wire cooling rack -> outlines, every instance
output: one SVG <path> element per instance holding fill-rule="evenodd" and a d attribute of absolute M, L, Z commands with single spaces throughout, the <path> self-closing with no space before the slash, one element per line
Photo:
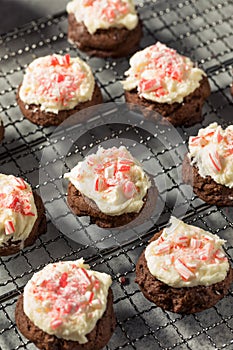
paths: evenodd
<path fill-rule="evenodd" d="M 143 22 L 144 37 L 141 42 L 142 49 L 158 40 L 190 57 L 202 67 L 208 75 L 212 92 L 203 109 L 204 121 L 190 128 L 177 128 L 182 138 L 177 142 L 160 130 L 147 134 L 135 126 L 122 123 L 113 125 L 107 123 L 85 132 L 68 155 L 61 154 L 58 145 L 64 141 L 64 135 L 57 133 L 57 138 L 53 138 L 54 128 L 45 128 L 37 126 L 24 119 L 15 101 L 15 94 L 18 86 L 22 79 L 24 69 L 34 58 L 55 52 L 63 54 L 68 52 L 73 56 L 79 54 L 91 67 L 104 97 L 105 102 L 124 102 L 123 92 L 120 82 L 123 78 L 124 71 L 128 68 L 128 58 L 114 60 L 110 59 L 90 58 L 67 43 L 67 17 L 65 12 L 32 22 L 0 37 L 0 111 L 5 127 L 5 138 L 0 150 L 0 160 L 1 172 L 25 177 L 37 191 L 53 193 L 46 201 L 48 232 L 38 239 L 34 245 L 13 256 L 0 258 L 0 346 L 1 350 L 35 349 L 34 345 L 22 336 L 15 326 L 14 315 L 15 303 L 25 284 L 34 273 L 50 262 L 73 259 L 83 256 L 93 268 L 110 273 L 113 279 L 114 305 L 117 317 L 117 327 L 106 349 L 154 349 L 198 350 L 233 349 L 233 291 L 215 306 L 208 310 L 194 315 L 185 316 L 163 311 L 145 299 L 135 283 L 135 265 L 141 252 L 154 232 L 164 227 L 173 210 L 173 199 L 178 198 L 180 207 L 186 207 L 185 220 L 189 223 L 194 224 L 219 235 L 226 240 L 226 251 L 232 264 L 233 252 L 233 237 L 232 210 L 207 205 L 189 192 L 188 187 L 180 181 L 179 173 L 181 168 L 184 147 L 189 135 L 195 135 L 198 129 L 216 121 L 224 126 L 232 124 L 232 100 L 229 89 L 232 81 L 233 13 L 232 1 L 196 0 L 178 1 L 169 2 L 151 1 L 137 2 L 139 14 Z M 160 198 L 166 197 L 166 202 L 160 217 L 143 231 L 137 232 L 136 228 L 132 231 L 127 232 L 127 238 L 124 231 L 110 232 L 103 234 L 85 218 L 77 219 L 67 210 L 59 210 L 61 201 L 65 203 L 65 195 L 60 186 L 62 181 L 61 174 L 55 169 L 70 169 L 74 155 L 80 159 L 89 151 L 100 143 L 120 139 L 131 140 L 130 146 L 134 152 L 138 145 L 144 146 L 143 164 L 150 167 L 156 158 L 156 183 L 160 185 Z M 41 166 L 41 155 L 51 148 L 47 162 Z M 164 147 L 153 142 L 158 134 L 166 142 Z M 81 243 L 75 239 L 82 231 L 87 240 Z M 41 174 L 43 169 L 43 182 L 39 181 Z M 170 154 L 174 163 L 168 161 Z"/>

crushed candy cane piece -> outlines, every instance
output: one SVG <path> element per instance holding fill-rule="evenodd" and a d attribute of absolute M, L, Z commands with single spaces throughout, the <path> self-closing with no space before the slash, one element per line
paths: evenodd
<path fill-rule="evenodd" d="M 217 151 L 213 151 L 215 152 L 210 152 L 209 155 L 211 161 L 215 169 L 219 172 L 221 171 L 222 167 L 219 155 Z"/>
<path fill-rule="evenodd" d="M 5 233 L 6 235 L 10 235 L 14 233 L 15 231 L 15 229 L 13 221 L 9 220 L 6 220 L 4 225 L 5 227 Z"/>
<path fill-rule="evenodd" d="M 176 270 L 177 270 L 181 277 L 185 279 L 186 280 L 187 280 L 191 277 L 194 277 L 195 276 L 193 272 L 179 259 L 176 259 L 174 265 Z"/>

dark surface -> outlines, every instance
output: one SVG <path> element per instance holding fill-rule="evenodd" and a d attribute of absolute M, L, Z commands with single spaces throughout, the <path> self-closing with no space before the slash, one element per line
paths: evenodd
<path fill-rule="evenodd" d="M 0 34 L 5 33 L 12 30 L 17 27 L 21 26 L 32 20 L 49 15 L 51 15 L 65 10 L 68 0 L 55 0 L 51 1 L 41 0 L 1 0 L 0 23 Z"/>

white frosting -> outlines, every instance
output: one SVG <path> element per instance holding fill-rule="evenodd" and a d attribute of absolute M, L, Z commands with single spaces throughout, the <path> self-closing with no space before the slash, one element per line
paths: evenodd
<path fill-rule="evenodd" d="M 78 104 L 92 99 L 95 83 L 93 75 L 89 66 L 79 58 L 71 58 L 68 54 L 64 56 L 54 54 L 42 57 L 36 59 L 27 67 L 19 93 L 20 98 L 26 105 L 34 104 L 41 107 L 39 108 L 43 111 L 58 114 L 59 111 L 72 109 Z"/>
<path fill-rule="evenodd" d="M 40 271 L 34 274 L 32 278 L 27 284 L 24 289 L 24 312 L 34 324 L 45 332 L 67 340 L 78 341 L 81 345 L 89 341 L 86 337 L 94 328 L 97 322 L 102 316 L 106 310 L 108 291 L 112 282 L 111 277 L 107 274 L 89 270 L 89 265 L 84 264 L 84 260 L 80 259 L 75 261 L 67 261 L 50 264 Z"/>
<path fill-rule="evenodd" d="M 206 74 L 202 70 L 194 66 L 193 62 L 188 57 L 182 56 L 174 50 L 159 42 L 155 43 L 157 44 L 148 47 L 143 50 L 136 53 L 130 58 L 130 69 L 124 73 L 127 77 L 126 80 L 122 82 L 124 89 L 129 91 L 136 88 L 140 97 L 143 97 L 148 100 L 160 103 L 167 103 L 171 104 L 175 102 L 181 103 L 185 97 L 199 87 L 201 79 Z"/>
<path fill-rule="evenodd" d="M 229 269 L 229 263 L 222 247 L 225 241 L 214 235 L 200 228 L 194 226 L 188 225 L 174 217 L 171 217 L 170 222 L 171 226 L 164 229 L 160 238 L 150 243 L 145 251 L 145 256 L 149 270 L 153 276 L 170 286 L 177 288 L 184 287 L 189 287 L 201 285 L 207 286 L 224 280 Z"/>
<path fill-rule="evenodd" d="M 207 127 L 199 130 L 198 135 L 193 137 L 193 136 L 189 138 L 189 151 L 188 155 L 191 160 L 191 164 L 197 167 L 200 175 L 204 178 L 208 175 L 217 183 L 224 185 L 230 188 L 233 188 L 233 125 L 229 126 L 224 130 L 221 126 L 216 123 L 212 123 Z"/>
<path fill-rule="evenodd" d="M 138 22 L 138 17 L 132 0 L 72 0 L 67 5 L 67 12 L 74 14 L 77 22 L 79 23 L 83 22 L 85 26 L 90 34 L 94 34 L 98 29 L 108 29 L 111 27 L 125 27 L 129 30 L 133 29 L 137 26 Z"/>
<path fill-rule="evenodd" d="M 0 174 L 0 246 L 4 246 L 9 240 L 16 241 L 25 241 L 31 232 L 32 229 L 37 218 L 37 210 L 35 205 L 34 200 L 33 194 L 30 186 L 23 179 L 10 175 Z"/>
<path fill-rule="evenodd" d="M 83 194 L 94 201 L 100 210 L 102 212 L 109 215 L 119 215 L 132 212 L 139 212 L 145 202 L 143 200 L 151 184 L 148 177 L 144 172 L 140 164 L 127 150 L 123 145 L 119 148 L 114 147 L 107 149 L 99 148 L 96 154 L 92 154 L 86 157 L 86 159 L 73 168 L 70 173 L 64 174 L 64 177 L 69 179 L 74 186 Z"/>

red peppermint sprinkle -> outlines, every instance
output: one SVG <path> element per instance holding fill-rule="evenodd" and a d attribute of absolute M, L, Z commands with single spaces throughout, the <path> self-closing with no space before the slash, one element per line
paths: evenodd
<path fill-rule="evenodd" d="M 50 64 L 53 66 L 59 65 L 59 61 L 57 57 L 52 55 L 50 59 Z"/>
<path fill-rule="evenodd" d="M 227 157 L 233 155 L 233 148 L 228 149 L 225 153 L 225 157 Z"/>
<path fill-rule="evenodd" d="M 221 171 L 222 167 L 219 155 L 217 151 L 215 150 L 216 151 L 209 152 L 209 157 L 215 169 L 219 172 Z"/>
<path fill-rule="evenodd" d="M 95 186 L 95 191 L 100 192 L 104 191 L 107 187 L 106 181 L 105 178 L 101 177 L 99 177 L 96 179 Z"/>
<path fill-rule="evenodd" d="M 187 267 L 183 261 L 182 262 L 179 258 L 175 260 L 174 266 L 178 273 L 180 274 L 181 278 L 185 280 L 186 281 L 190 279 L 190 277 L 194 277 L 195 276 L 193 272 Z"/>
<path fill-rule="evenodd" d="M 64 288 L 66 287 L 68 283 L 67 281 L 68 277 L 68 273 L 66 272 L 64 272 L 61 276 L 59 282 L 60 287 Z"/>
<path fill-rule="evenodd" d="M 203 242 L 199 239 L 194 238 L 192 237 L 190 241 L 190 247 L 193 249 L 200 248 L 202 243 Z"/>
<path fill-rule="evenodd" d="M 84 7 L 85 6 L 92 6 L 95 0 L 83 0 Z"/>
<path fill-rule="evenodd" d="M 125 197 L 129 199 L 132 198 L 137 191 L 137 190 L 133 182 L 129 181 L 126 181 L 123 185 L 123 190 Z"/>
<path fill-rule="evenodd" d="M 221 259 L 220 260 L 225 258 L 225 256 L 224 252 L 219 249 L 218 249 L 215 254 L 215 256 L 217 259 Z"/>
<path fill-rule="evenodd" d="M 27 187 L 26 183 L 25 182 L 22 178 L 16 177 L 14 177 L 14 179 L 16 183 L 16 187 L 22 190 L 26 189 Z"/>
<path fill-rule="evenodd" d="M 189 141 L 191 146 L 199 146 L 200 144 L 201 137 L 199 136 L 195 136 L 197 137 L 190 137 L 190 141 Z"/>
<path fill-rule="evenodd" d="M 71 55 L 67 54 L 63 57 L 63 63 L 65 66 L 69 66 L 70 64 L 70 56 Z"/>
<path fill-rule="evenodd" d="M 13 221 L 9 220 L 6 220 L 4 224 L 5 228 L 5 233 L 6 235 L 10 235 L 14 233 L 15 231 L 15 229 Z"/>
<path fill-rule="evenodd" d="M 165 254 L 169 254 L 171 247 L 171 246 L 170 242 L 165 242 L 167 241 L 163 242 L 161 243 L 163 244 L 158 245 L 155 250 L 154 253 L 157 255 Z"/>
<path fill-rule="evenodd" d="M 54 319 L 50 324 L 51 328 L 54 330 L 58 328 L 63 324 L 62 320 L 58 319 Z"/>
<path fill-rule="evenodd" d="M 157 90 L 160 86 L 161 88 L 161 81 L 159 81 L 156 79 L 147 80 L 142 78 L 139 83 L 139 92 L 149 92 L 155 90 Z"/>

